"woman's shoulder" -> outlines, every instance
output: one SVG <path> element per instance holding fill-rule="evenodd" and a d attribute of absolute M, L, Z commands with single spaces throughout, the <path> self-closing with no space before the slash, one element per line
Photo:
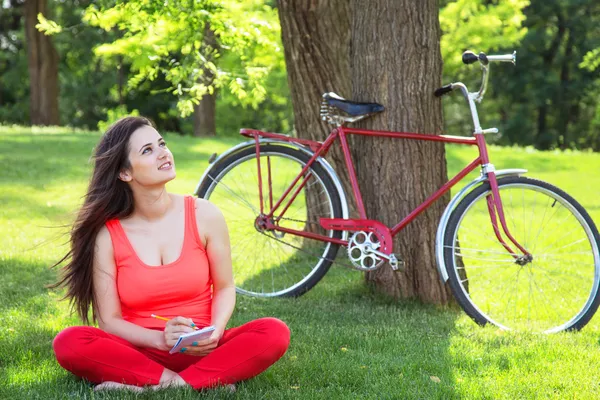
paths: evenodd
<path fill-rule="evenodd" d="M 223 215 L 217 206 L 209 201 L 205 199 L 199 198 L 195 198 L 195 212 L 197 221 L 210 222 L 208 223 L 224 220 Z"/>
<path fill-rule="evenodd" d="M 96 252 L 104 254 L 108 252 L 112 254 L 113 249 L 112 240 L 109 230 L 105 223 L 100 229 L 97 234 L 95 244 L 95 248 Z"/>
<path fill-rule="evenodd" d="M 196 210 L 200 210 L 209 213 L 220 213 L 220 211 L 218 207 L 213 203 L 208 200 L 201 198 L 195 198 L 195 204 Z"/>

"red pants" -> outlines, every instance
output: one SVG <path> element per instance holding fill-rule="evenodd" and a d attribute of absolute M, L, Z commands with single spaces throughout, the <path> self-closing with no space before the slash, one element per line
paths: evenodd
<path fill-rule="evenodd" d="M 289 345 L 290 333 L 284 322 L 274 318 L 262 318 L 225 331 L 217 347 L 208 355 L 201 357 L 178 353 L 171 355 L 166 351 L 136 347 L 120 337 L 105 332 L 97 328 L 84 326 L 70 327 L 60 332 L 53 341 L 53 347 L 58 362 L 62 367 L 76 375 L 95 383 L 111 381 L 140 386 L 158 384 L 165 367 L 177 373 L 196 390 L 221 384 L 230 384 L 256 376 L 282 357 Z"/>

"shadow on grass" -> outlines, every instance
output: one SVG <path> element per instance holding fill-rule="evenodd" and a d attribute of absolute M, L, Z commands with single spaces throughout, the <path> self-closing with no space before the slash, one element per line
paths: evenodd
<path fill-rule="evenodd" d="M 238 307 L 233 319 L 233 325 L 238 325 L 252 319 L 268 316 L 275 316 L 285 321 L 292 331 L 292 342 L 287 355 L 280 361 L 278 379 L 282 379 L 279 385 L 289 388 L 314 388 L 316 393 L 326 393 L 334 397 L 376 397 L 379 392 L 383 397 L 404 398 L 456 398 L 452 359 L 449 353 L 450 339 L 455 332 L 455 320 L 463 314 L 454 309 L 423 305 L 415 301 L 399 301 L 376 293 L 362 282 L 362 273 L 332 267 L 322 282 L 302 297 L 293 299 L 267 299 L 238 296 Z M 358 278 L 350 277 L 348 273 L 357 274 Z"/>
<path fill-rule="evenodd" d="M 362 273 L 333 268 L 323 283 L 298 299 L 260 299 L 240 296 L 230 327 L 261 317 L 273 316 L 284 320 L 292 331 L 292 340 L 288 353 L 277 363 L 262 374 L 239 386 L 235 398 L 257 398 L 266 396 L 270 398 L 456 398 L 452 365 L 448 352 L 450 338 L 454 331 L 457 314 L 446 309 L 421 305 L 415 302 L 399 302 L 377 294 L 362 283 Z M 0 398 L 62 399 L 67 397 L 109 399 L 163 399 L 222 398 L 231 396 L 223 391 L 197 393 L 190 391 L 168 391 L 138 395 L 122 393 L 94 393 L 89 384 L 73 377 L 59 367 L 54 360 L 50 342 L 62 326 L 53 329 L 43 325 L 48 316 L 60 317 L 54 305 L 55 298 L 46 295 L 43 285 L 54 276 L 41 264 L 12 259 L 11 263 L 3 263 L 0 273 L 7 274 L 10 285 L 1 287 L 0 295 L 4 300 L 1 316 L 5 328 L 7 323 L 15 324 L 11 332 L 1 331 L 0 350 L 0 380 L 9 383 L 0 390 Z M 329 284 L 339 288 L 332 292 Z"/>
<path fill-rule="evenodd" d="M 40 261 L 30 261 L 19 258 L 11 258 L 9 259 L 3 259 L 0 263 L 0 274 L 3 278 L 0 281 L 0 313 L 4 313 L 8 310 L 18 310 L 19 312 L 35 316 L 52 310 L 53 304 L 53 299 L 49 296 L 50 290 L 45 286 L 56 281 L 57 270 L 49 268 L 50 266 Z"/>

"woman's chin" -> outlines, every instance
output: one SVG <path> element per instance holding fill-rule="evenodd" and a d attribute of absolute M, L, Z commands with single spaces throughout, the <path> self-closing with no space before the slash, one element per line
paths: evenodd
<path fill-rule="evenodd" d="M 176 178 L 176 174 L 174 170 L 172 171 L 168 171 L 171 172 L 171 173 L 163 175 L 160 179 L 155 182 L 156 185 L 163 185 L 168 183 Z"/>
<path fill-rule="evenodd" d="M 170 177 L 164 182 L 165 184 L 175 179 L 176 178 L 176 174 L 174 171 L 171 177 Z"/>

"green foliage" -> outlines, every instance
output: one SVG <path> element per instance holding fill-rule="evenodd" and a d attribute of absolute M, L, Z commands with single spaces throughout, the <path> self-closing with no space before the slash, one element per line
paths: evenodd
<path fill-rule="evenodd" d="M 467 50 L 491 52 L 509 47 L 518 44 L 527 32 L 527 28 L 522 25 L 525 19 L 523 9 L 529 4 L 529 0 L 508 0 L 491 2 L 486 0 L 458 0 L 447 3 L 440 11 L 439 19 L 443 34 L 441 41 L 442 56 L 444 61 L 444 74 L 455 77 L 464 71 L 461 59 L 462 51 Z"/>
<path fill-rule="evenodd" d="M 242 126 L 260 127 L 267 130 L 290 132 L 293 120 L 277 14 L 271 3 L 258 0 L 216 2 L 208 1 L 182 5 L 153 2 L 126 3 L 122 2 L 78 3 L 78 7 L 65 7 L 59 2 L 51 3 L 57 25 L 64 27 L 62 33 L 52 36 L 61 57 L 61 115 L 68 115 L 68 125 L 95 127 L 99 121 L 110 120 L 107 111 L 117 108 L 124 110 L 139 110 L 140 114 L 150 117 L 160 129 L 185 133 L 192 133 L 192 118 L 181 118 L 182 110 L 188 114 L 204 93 L 217 93 L 217 134 L 235 135 Z M 220 35 L 214 41 L 206 40 L 204 27 L 209 26 Z M 190 18 L 189 12 L 195 13 L 196 18 Z"/>
<path fill-rule="evenodd" d="M 98 130 L 102 131 L 106 131 L 111 125 L 123 117 L 128 116 L 140 116 L 139 111 L 135 109 L 130 111 L 123 105 L 122 105 L 115 108 L 107 110 L 107 116 L 106 120 L 100 121 L 98 123 Z"/>
<path fill-rule="evenodd" d="M 178 98 L 178 108 L 182 116 L 192 114 L 194 104 L 198 104 L 203 95 L 214 92 L 215 88 L 226 88 L 243 103 L 255 107 L 265 99 L 266 89 L 261 85 L 273 65 L 265 54 L 281 52 L 275 38 L 278 33 L 275 13 L 272 8 L 265 6 L 259 1 L 238 2 L 234 0 L 219 2 L 209 0 L 188 2 L 139 1 L 118 2 L 112 6 L 89 6 L 83 19 L 90 24 L 107 30 L 118 29 L 122 36 L 112 42 L 95 47 L 96 54 L 105 57 L 121 56 L 130 63 L 133 75 L 129 78 L 129 88 L 135 88 L 144 80 L 154 81 L 161 75 L 169 85 L 166 89 Z M 229 54 L 230 62 L 220 63 L 222 54 Z M 207 36 L 211 30 L 216 41 L 212 44 Z"/>
<path fill-rule="evenodd" d="M 481 74 L 477 65 L 473 66 L 465 66 L 462 62 L 462 53 L 466 50 L 477 52 L 482 51 L 488 54 L 506 51 L 517 48 L 519 43 L 527 32 L 527 28 L 523 24 L 525 17 L 523 9 L 529 4 L 529 0 L 488 1 L 484 0 L 458 0 L 454 1 L 445 1 L 440 10 L 440 23 L 443 33 L 440 41 L 442 56 L 444 62 L 443 79 L 444 83 L 460 81 L 464 81 L 472 92 L 479 89 Z M 472 132 L 472 125 L 468 109 L 462 96 L 458 95 L 446 97 L 443 103 L 446 129 L 454 134 Z M 497 104 L 488 93 L 483 107 L 480 106 L 482 122 L 485 122 L 485 115 L 497 111 Z M 491 67 L 495 74 L 497 70 L 496 66 Z"/>
<path fill-rule="evenodd" d="M 515 69 L 505 74 L 492 77 L 492 83 L 508 95 L 501 100 L 498 108 L 509 117 L 504 124 L 505 136 L 504 143 L 532 144 L 541 149 L 562 148 L 587 148 L 600 149 L 600 143 L 596 140 L 597 132 L 590 124 L 597 108 L 600 72 L 578 68 L 585 54 L 600 45 L 600 38 L 595 32 L 600 21 L 600 3 L 594 0 L 551 0 L 543 2 L 534 2 L 526 10 L 528 33 L 522 42 L 522 54 Z"/>
<path fill-rule="evenodd" d="M 591 71 L 595 70 L 599 65 L 600 67 L 600 48 L 599 48 L 592 50 L 586 54 L 583 61 L 580 65 L 580 67 L 585 68 Z"/>
<path fill-rule="evenodd" d="M 107 109 L 119 106 L 118 83 L 118 71 L 115 64 L 98 58 L 90 50 L 94 43 L 110 40 L 115 37 L 114 32 L 107 32 L 80 22 L 85 8 L 90 2 L 84 1 L 79 3 L 78 7 L 58 2 L 52 3 L 53 16 L 61 26 L 65 27 L 61 33 L 51 36 L 60 58 L 59 67 L 60 99 L 59 105 L 63 123 L 70 126 L 93 128 L 97 126 L 98 121 L 105 119 Z"/>
<path fill-rule="evenodd" d="M 65 2 L 61 0 L 48 0 L 49 16 L 40 20 L 40 27 L 55 32 L 53 40 L 59 54 L 60 110 L 63 122 L 72 126 L 95 128 L 99 121 L 109 121 L 108 110 L 136 110 L 154 120 L 160 129 L 185 133 L 192 133 L 191 117 L 181 118 L 182 113 L 188 115 L 204 93 L 217 93 L 217 135 L 234 135 L 242 126 L 289 133 L 294 128 L 275 0 L 202 0 L 186 2 L 164 2 L 153 0 L 118 1 L 114 0 Z M 600 36 L 598 32 L 600 9 L 597 0 L 554 0 L 533 2 L 526 0 L 440 0 L 441 40 L 445 82 L 464 81 L 473 91 L 478 87 L 480 75 L 478 65 L 466 66 L 460 62 L 461 53 L 467 49 L 489 53 L 509 53 L 517 49 L 517 66 L 492 64 L 489 89 L 484 102 L 478 106 L 484 127 L 498 126 L 502 134 L 491 138 L 501 144 L 533 145 L 540 148 L 591 148 L 600 150 L 600 99 L 596 94 L 600 89 Z M 7 123 L 29 123 L 29 90 L 26 46 L 22 20 L 23 0 L 8 0 L 0 3 L 0 121 Z M 444 98 L 446 128 L 450 133 L 459 134 L 471 131 L 470 116 L 462 98 L 455 95 Z M 206 40 L 206 26 L 214 31 L 215 41 Z"/>
<path fill-rule="evenodd" d="M 597 28 L 600 21 L 600 3 L 594 0 L 554 0 L 530 2 L 514 1 L 485 2 L 477 0 L 460 0 L 446 4 L 440 15 L 440 22 L 445 31 L 442 41 L 442 50 L 446 64 L 444 72 L 446 81 L 455 81 L 470 77 L 466 82 L 472 91 L 478 88 L 480 75 L 475 66 L 464 66 L 459 63 L 460 52 L 467 48 L 492 54 L 517 52 L 517 63 L 515 67 L 505 64 L 491 64 L 490 82 L 485 101 L 478 107 L 483 127 L 498 126 L 502 134 L 491 139 L 501 144 L 532 145 L 540 149 L 565 148 L 587 148 L 600 149 L 599 135 L 597 128 L 599 98 L 597 94 L 600 84 L 600 70 L 593 70 L 596 60 L 594 50 L 600 47 L 600 39 Z M 444 103 L 447 126 L 455 133 L 471 131 L 470 115 L 459 95 Z M 481 23 L 495 18 L 504 22 L 501 29 L 497 23 Z M 511 7 L 515 13 L 511 18 Z M 481 4 L 488 4 L 487 9 Z"/>
<path fill-rule="evenodd" d="M 47 35 L 51 35 L 59 33 L 62 31 L 62 27 L 54 21 L 49 20 L 45 18 L 43 14 L 40 13 L 37 15 L 38 23 L 36 26 L 37 29 L 43 32 Z"/>
<path fill-rule="evenodd" d="M 25 41 L 24 26 L 22 20 L 24 6 L 20 1 L 12 0 L 10 1 L 0 2 L 0 121 L 7 123 L 26 123 L 29 118 L 29 86 L 27 77 L 28 69 Z"/>

